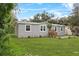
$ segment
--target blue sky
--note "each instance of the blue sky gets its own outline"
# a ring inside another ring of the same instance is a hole
[[[59,17],[68,16],[70,14],[73,7],[73,6],[72,2],[71,4],[67,3],[69,4],[65,3],[19,3],[17,7],[18,9],[16,15],[16,16],[19,20],[22,19],[26,19],[33,18],[33,17],[35,14],[40,13],[44,11],[46,11],[46,12],[55,14],[55,17]]]

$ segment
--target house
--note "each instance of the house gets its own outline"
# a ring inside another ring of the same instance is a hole
[[[48,36],[48,31],[47,24],[43,22],[44,23],[39,23],[31,22],[21,21],[17,21],[16,24],[16,31],[15,31],[17,36],[20,37],[29,37],[27,36],[33,37],[46,36]],[[51,29],[55,30],[58,34],[59,35],[65,35],[65,26],[63,25],[56,24],[52,24],[52,28]]]
[[[71,32],[70,26],[65,26],[65,35],[72,35],[72,30]]]

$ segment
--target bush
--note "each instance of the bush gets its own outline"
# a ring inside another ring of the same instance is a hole
[[[39,37],[41,38],[43,36],[40,35]]]
[[[30,36],[27,37],[30,38]]]
[[[3,36],[5,36],[5,31],[2,29],[0,29],[0,38]]]

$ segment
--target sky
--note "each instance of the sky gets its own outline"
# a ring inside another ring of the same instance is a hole
[[[34,18],[32,17],[38,13],[43,13],[41,12],[45,11],[49,13],[51,13],[55,15],[55,17],[60,17],[58,18],[70,15],[71,12],[73,7],[73,3],[20,3],[17,5],[17,9],[15,13],[15,14],[18,20],[25,19],[29,20],[29,18]]]

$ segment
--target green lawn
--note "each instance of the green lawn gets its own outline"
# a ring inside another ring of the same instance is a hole
[[[30,56],[28,55],[32,56],[30,55],[35,56],[65,56],[66,55],[67,56],[74,55],[72,56],[77,55],[79,56],[79,37],[65,38],[60,39],[52,38],[18,38],[14,37],[13,39],[11,36],[10,41],[10,45],[12,48],[12,50],[11,50],[13,54],[19,56],[17,55],[22,55],[22,56],[26,55]]]

